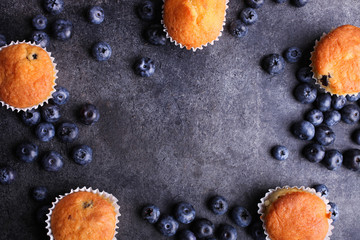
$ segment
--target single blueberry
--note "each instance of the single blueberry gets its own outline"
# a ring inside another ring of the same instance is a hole
[[[237,206],[232,209],[230,214],[231,218],[237,225],[241,227],[245,227],[249,226],[252,220],[252,218],[249,212],[246,208],[239,206]]]
[[[342,164],[343,160],[343,156],[338,150],[334,149],[330,149],[325,152],[325,154],[324,158],[322,162],[329,170],[335,170],[339,168]]]
[[[60,153],[59,153],[55,151],[48,151],[43,157],[41,162],[43,167],[46,171],[55,172],[60,170],[63,166],[63,158]]]
[[[62,86],[56,88],[56,93],[55,91],[52,95],[52,102],[57,105],[63,105],[67,103],[69,99],[70,95],[69,91],[64,87],[60,87]]]
[[[314,81],[312,72],[310,67],[301,67],[296,73],[296,77],[298,81],[305,83],[313,83]]]
[[[39,110],[37,109],[34,109],[30,110],[21,112],[21,118],[24,124],[28,126],[33,126],[38,124],[41,120],[41,115]]]
[[[245,0],[246,4],[250,7],[255,9],[259,8],[264,4],[264,0]]]
[[[76,163],[80,165],[85,165],[91,162],[92,160],[92,148],[86,145],[79,145],[74,148],[72,152],[72,158],[75,162]]]
[[[343,155],[344,157],[344,165],[348,168],[354,171],[358,171],[360,168],[360,150],[358,149],[350,149],[346,151],[345,151]]]
[[[351,102],[355,102],[359,100],[360,96],[360,94],[355,94],[353,95],[346,95],[346,97],[347,101]]]
[[[321,145],[316,143],[313,143],[309,144],[304,147],[302,152],[305,158],[311,162],[315,162],[317,163],[323,160],[323,159],[325,155],[325,148]]]
[[[53,15],[56,15],[62,12],[64,8],[64,1],[62,0],[44,0],[44,7],[46,11]]]
[[[217,195],[209,199],[208,206],[211,211],[216,215],[222,215],[226,213],[228,209],[228,203],[226,199],[223,196]]]
[[[283,73],[285,65],[285,61],[283,57],[278,54],[269,54],[262,59],[261,65],[264,70],[268,73],[272,75]]]
[[[58,121],[61,115],[60,114],[60,108],[56,105],[49,104],[44,106],[41,109],[41,115],[44,121],[48,122],[49,123],[53,123]]]
[[[199,219],[195,220],[193,225],[192,226],[193,229],[192,229],[197,238],[204,238],[212,236],[214,233],[214,225],[210,220],[203,218],[201,219]]]
[[[15,171],[12,168],[8,167],[0,167],[0,184],[5,185],[12,183],[15,179],[16,175]]]
[[[296,123],[292,125],[292,133],[298,138],[302,140],[310,140],[314,137],[315,133],[315,129],[314,125],[307,121],[303,121],[305,120],[297,122]]]
[[[104,42],[99,42],[94,45],[93,44],[92,50],[92,54],[94,58],[98,61],[105,61],[109,60],[112,54],[112,50],[110,45],[108,43]]]
[[[33,162],[38,156],[38,146],[34,144],[30,143],[23,143],[19,145],[18,145],[16,149],[16,155],[18,159],[24,162]]]
[[[47,196],[48,191],[47,188],[42,186],[38,186],[38,187],[33,188],[31,194],[34,200],[39,201],[44,201]]]
[[[103,22],[105,17],[104,10],[99,6],[94,6],[92,7],[91,7],[88,13],[88,17],[89,21],[93,24],[99,24]]]
[[[329,191],[326,185],[322,184],[317,184],[319,185],[314,185],[314,187],[312,187],[316,190],[314,191],[321,193],[321,197],[322,196],[326,198],[328,197]]]
[[[292,0],[292,4],[297,7],[301,7],[305,6],[308,2],[308,0]]]
[[[53,124],[51,123],[42,123],[38,124],[35,130],[35,133],[38,139],[43,142],[47,142],[51,140],[55,135],[55,128]]]
[[[330,127],[323,125],[316,127],[315,132],[315,138],[318,143],[324,146],[327,146],[331,144],[335,141],[336,136],[332,129]]]
[[[250,230],[251,236],[252,236],[254,240],[266,240],[266,237],[263,229],[262,224],[261,222],[257,222],[253,224],[252,224],[250,228]]]
[[[332,110],[324,112],[324,121],[323,121],[327,126],[331,126],[335,125],[340,122],[341,118],[341,114],[337,111],[335,110]]]
[[[166,35],[162,26],[158,24],[155,24],[150,26],[145,30],[144,35],[146,40],[150,43],[154,45],[165,45],[166,43]]]
[[[360,111],[359,107],[354,104],[350,104],[345,106],[341,109],[341,113],[342,119],[345,123],[349,124],[353,124],[358,121],[359,121],[360,115]]]
[[[272,0],[276,3],[283,3],[288,0]]]
[[[181,231],[180,231],[177,238],[179,240],[196,240],[196,236],[195,235],[192,231],[186,229]]]
[[[284,58],[287,62],[291,63],[295,63],[299,61],[302,55],[302,52],[300,48],[296,47],[291,47],[287,49],[286,49],[284,53]]]
[[[141,215],[142,219],[143,219],[149,223],[153,224],[157,222],[160,216],[160,210],[157,206],[153,205],[148,205],[144,207],[143,208],[141,211]]]
[[[71,21],[63,19],[57,19],[52,26],[53,34],[56,39],[59,40],[63,41],[68,40],[71,38],[73,30],[73,25]]]
[[[48,215],[50,211],[49,209],[53,207],[50,205],[46,205],[41,207],[36,211],[36,219],[38,223],[44,225],[45,227],[46,223],[45,223],[48,217],[47,218],[47,213]]]
[[[46,17],[42,15],[38,15],[36,16],[32,19],[32,23],[33,27],[37,30],[42,30],[46,28],[47,24],[47,22],[48,22]]]
[[[357,144],[360,145],[360,128],[359,128],[355,130],[354,131],[351,135],[352,140]]]
[[[252,8],[246,8],[242,10],[239,15],[239,19],[245,24],[247,25],[251,25],[255,23],[258,19],[258,16],[256,10]]]
[[[236,229],[232,226],[228,224],[221,224],[217,231],[218,240],[236,240],[237,238],[237,233]]]
[[[145,57],[146,58],[142,58],[136,61],[134,65],[134,70],[136,74],[141,76],[142,77],[149,77],[153,75],[155,71],[155,64],[153,60],[149,58]]]
[[[314,109],[306,113],[305,118],[305,119],[311,123],[315,126],[316,126],[320,125],[323,121],[324,117],[322,112],[321,111],[317,109]]]
[[[300,103],[307,104],[311,103],[315,101],[317,96],[317,91],[313,84],[304,83],[300,83],[295,89],[294,93],[295,97]]]
[[[323,112],[328,111],[331,107],[331,98],[330,94],[326,93],[322,93],[318,94],[315,104],[318,109]]]
[[[75,123],[69,122],[62,122],[57,128],[57,129],[56,133],[58,138],[63,142],[68,143],[72,142],[77,138],[79,130]]]
[[[327,204],[329,204],[331,208],[330,209],[331,214],[331,218],[334,222],[338,220],[339,216],[339,212],[338,207],[334,202],[330,202]]]
[[[184,224],[188,224],[192,222],[195,218],[196,213],[194,207],[189,203],[185,202],[181,202],[177,204],[176,204],[174,209],[174,213],[175,219],[179,222]]]
[[[229,25],[229,30],[230,34],[234,36],[234,37],[241,38],[247,35],[248,31],[248,27],[240,20],[233,20]]]
[[[145,21],[149,21],[154,20],[156,15],[155,10],[155,6],[153,2],[151,1],[145,0],[147,1],[144,1],[137,6],[137,13],[140,19],[141,19]]]
[[[31,40],[31,41],[35,42],[35,44],[39,45],[43,48],[47,48],[49,46],[50,42],[50,38],[45,32],[41,31],[35,31],[32,33]]]
[[[96,106],[92,104],[88,103],[82,105],[79,112],[79,118],[80,122],[84,124],[89,125],[93,124],[98,121],[100,117],[100,113]]]
[[[339,95],[341,96],[333,95],[332,98],[332,103],[331,105],[333,109],[338,110],[342,109],[345,105],[347,101],[347,98],[343,97],[345,96]]]
[[[0,47],[5,46],[7,44],[6,41],[6,37],[4,35],[0,34]]]
[[[281,161],[285,160],[287,159],[289,155],[289,151],[288,150],[285,146],[277,145],[278,146],[274,146],[271,151],[273,157],[278,160]]]
[[[158,231],[163,235],[169,237],[175,235],[179,226],[178,222],[172,217],[168,215],[162,215],[158,221],[156,225]]]

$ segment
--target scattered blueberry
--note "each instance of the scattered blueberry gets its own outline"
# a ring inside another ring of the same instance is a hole
[[[227,224],[221,224],[217,231],[218,240],[236,240],[237,238],[237,233],[236,229],[232,226]]]
[[[360,128],[356,129],[352,134],[351,137],[354,142],[359,145],[360,145]]]
[[[353,124],[358,121],[359,121],[360,116],[360,112],[359,107],[353,104],[350,104],[345,106],[341,109],[341,113],[342,119],[345,123],[349,124]]]
[[[40,186],[33,188],[32,191],[31,196],[32,194],[33,199],[37,201],[41,201],[45,200],[45,199],[47,196],[48,191],[46,187]]]
[[[44,7],[46,11],[53,15],[56,15],[62,12],[64,8],[64,1],[62,0],[44,0]]]
[[[339,212],[338,208],[336,204],[332,202],[327,203],[329,204],[331,208],[330,209],[331,214],[331,218],[335,223],[336,219],[337,221],[339,217]]]
[[[73,25],[71,21],[63,19],[59,19],[55,21],[53,25],[53,32],[54,36],[57,40],[61,40],[63,41],[68,40],[71,38],[73,29]]]
[[[287,62],[291,63],[295,63],[299,61],[302,55],[302,52],[300,48],[296,47],[291,47],[287,49],[286,49],[284,53],[284,57]]]
[[[278,145],[274,147],[273,147],[271,151],[273,157],[278,160],[281,161],[285,160],[287,159],[289,155],[289,151],[288,150],[285,146]]]
[[[305,117],[305,119],[311,123],[315,126],[316,126],[320,125],[323,121],[324,117],[322,112],[321,111],[317,109],[314,109],[308,112],[307,113]]]
[[[151,223],[152,224],[157,222],[160,216],[160,210],[157,206],[153,205],[148,205],[144,207],[141,212],[141,217],[149,223]]]
[[[166,43],[166,35],[164,31],[162,26],[158,24],[155,24],[150,26],[145,30],[144,35],[145,33],[145,39],[150,43],[154,45],[165,45]]]
[[[312,143],[305,146],[302,152],[305,158],[311,162],[315,162],[317,163],[323,160],[323,159],[325,155],[325,148],[321,145],[316,143]]]
[[[298,138],[302,140],[310,140],[314,137],[315,133],[315,129],[314,125],[307,121],[303,121],[305,120],[297,122],[292,126],[292,133]]]
[[[43,156],[42,160],[42,164],[43,168],[47,171],[54,172],[59,171],[63,166],[63,158],[60,153],[59,153],[55,151],[49,151]]]
[[[327,111],[331,108],[331,104],[332,100],[330,94],[326,93],[319,93],[317,97],[316,102],[315,102],[318,109],[323,112]]]
[[[35,16],[32,20],[32,23],[33,27],[37,30],[42,30],[46,28],[47,24],[47,18],[45,16],[41,15],[39,15]]]
[[[178,237],[177,239],[180,240],[196,240],[196,238],[195,234],[191,231],[186,229],[187,230],[183,230],[179,232]]]
[[[252,220],[252,218],[249,212],[246,208],[238,206],[235,206],[231,211],[231,218],[237,225],[241,227],[245,227],[249,226]]]
[[[248,6],[255,9],[259,8],[264,4],[264,0],[247,0],[245,1]]]
[[[332,103],[331,105],[334,110],[338,110],[342,109],[345,105],[347,101],[347,99],[343,96],[339,96],[333,95],[332,98]]]
[[[193,231],[197,238],[204,238],[212,236],[214,233],[214,224],[210,221],[208,219],[202,218],[203,219],[198,219],[194,221],[193,227]]]
[[[92,53],[94,58],[98,61],[108,61],[112,54],[112,50],[109,44],[105,42],[97,42],[92,48]]]
[[[137,9],[137,13],[140,19],[144,20],[145,21],[149,21],[154,20],[156,15],[155,10],[155,6],[153,2],[151,1],[146,1],[148,0],[144,1],[140,4],[138,5]]]
[[[327,146],[331,144],[335,141],[336,136],[332,129],[330,127],[323,125],[316,127],[315,134],[315,138],[318,143],[324,146]]]
[[[47,221],[47,216],[45,216],[49,213],[49,209],[53,207],[50,205],[46,205],[41,207],[37,210],[36,215],[36,220],[37,220],[39,224],[45,225],[46,219]]]
[[[172,217],[167,215],[162,215],[158,221],[156,226],[158,230],[162,235],[167,236],[171,236],[175,235],[179,226],[178,222]]]
[[[92,7],[91,7],[88,13],[88,17],[90,22],[93,24],[99,24],[103,22],[105,17],[104,10],[99,6],[94,6]]]
[[[317,96],[317,91],[314,85],[306,83],[300,83],[295,89],[294,93],[295,97],[299,102],[303,104],[307,104],[311,103],[315,101]]]
[[[313,188],[316,190],[314,191],[321,193],[321,197],[322,196],[326,198],[328,197],[329,191],[326,185],[322,184],[317,184],[319,185],[315,185]]]
[[[6,37],[4,35],[0,34],[0,47],[5,46],[7,44],[6,41]]]
[[[55,91],[52,95],[52,102],[57,105],[63,105],[67,103],[70,95],[68,90],[64,87],[60,87],[62,86],[58,87],[57,86],[56,93]]]
[[[85,165],[91,162],[92,160],[92,148],[86,145],[79,145],[74,148],[72,154],[72,158],[75,162],[76,163],[80,165]]]
[[[38,124],[35,130],[35,133],[38,139],[43,142],[47,142],[51,140],[55,135],[55,129],[53,124],[49,123],[42,123]]]
[[[241,38],[247,35],[248,31],[248,27],[240,20],[235,20],[231,22],[229,26],[229,31],[234,37]]]
[[[335,110],[332,110],[324,112],[324,121],[323,121],[327,126],[331,126],[335,125],[340,122],[341,118],[341,114],[337,111]]]
[[[266,56],[265,56],[262,61],[261,64],[262,68],[268,73],[272,75],[283,73],[285,65],[285,61],[282,56],[281,56],[278,54],[270,54]]]
[[[305,6],[308,2],[308,0],[292,0],[292,4],[297,7],[301,7]]]
[[[100,112],[99,111],[94,104],[86,103],[80,108],[79,117],[80,122],[84,123],[82,124],[90,125],[95,123],[99,120],[100,116]]]
[[[256,9],[250,8],[246,8],[242,10],[239,15],[239,19],[245,24],[247,25],[251,25],[255,23],[258,19],[258,16],[255,10]]]
[[[193,206],[189,203],[185,202],[181,202],[175,205],[174,214],[176,220],[181,223],[186,224],[188,224],[192,222],[195,218],[195,210]]]
[[[310,67],[301,67],[296,73],[296,77],[298,81],[305,83],[312,83],[314,81],[313,76],[313,74]]]
[[[149,58],[145,57],[147,58],[142,58],[136,61],[134,65],[134,70],[136,74],[141,76],[142,77],[149,77],[153,75],[155,71],[155,64],[153,60]]]
[[[15,172],[12,168],[8,167],[0,167],[0,184],[4,185],[9,184],[14,181],[16,176]]]
[[[358,171],[360,168],[360,150],[358,149],[350,149],[346,151],[345,150],[343,157],[344,155],[344,165],[348,168],[354,171]]]
[[[35,31],[32,33],[31,40],[31,41],[35,42],[35,44],[39,45],[43,48],[47,48],[49,46],[50,42],[50,38],[45,32],[41,31]]]
[[[343,160],[343,156],[339,151],[334,149],[330,149],[325,152],[325,155],[323,161],[322,161],[326,167],[330,170],[335,170],[339,168],[342,164]]]
[[[62,122],[57,128],[57,129],[56,133],[58,138],[63,142],[68,143],[72,142],[77,138],[79,130],[75,123],[69,122]]]
[[[266,240],[266,237],[263,229],[262,224],[261,222],[257,222],[253,224],[252,224],[250,228],[250,230],[251,236],[252,236],[254,240]]]
[[[346,95],[346,97],[347,101],[351,102],[355,102],[359,100],[360,96],[360,94],[356,94],[354,95]]]
[[[216,215],[222,215],[226,213],[228,209],[228,205],[227,200],[223,197],[219,195],[217,195],[209,199],[208,206],[211,211]]]
[[[61,115],[60,114],[60,108],[56,105],[49,104],[44,106],[41,109],[41,115],[44,121],[48,122],[49,123],[53,123],[58,121]]]
[[[24,162],[33,162],[38,156],[38,146],[34,144],[30,143],[23,143],[19,145],[18,145],[16,149],[16,155],[18,159]]]
[[[28,126],[33,126],[38,124],[41,120],[41,115],[39,110],[37,109],[34,109],[30,110],[21,112],[21,118],[24,124]]]

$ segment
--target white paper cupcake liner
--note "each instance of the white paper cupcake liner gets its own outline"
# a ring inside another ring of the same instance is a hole
[[[80,192],[90,192],[98,195],[110,201],[114,207],[114,209],[116,213],[115,231],[114,236],[112,240],[116,240],[116,234],[118,233],[117,230],[119,227],[117,226],[119,222],[118,218],[121,216],[120,211],[119,213],[120,206],[117,204],[118,200],[115,196],[104,191],[99,191],[98,189],[94,189],[85,187],[81,188],[77,187],[79,188],[73,189],[72,188],[70,192],[63,195],[58,196],[52,204],[52,206],[49,210],[49,213],[45,216],[47,216],[46,224],[47,234],[48,235],[50,240],[55,240],[52,234],[51,225],[51,216],[54,209],[57,203],[64,197],[73,193]]]
[[[266,236],[266,240],[271,240],[271,239],[268,233],[267,233],[264,220],[266,207],[270,204],[268,200],[271,195],[272,194],[277,191],[283,189],[289,189],[294,188],[314,194],[320,198],[326,205],[326,212],[329,213],[331,207],[328,203],[330,202],[324,197],[320,195],[322,194],[318,192],[317,193],[315,189],[307,187],[301,186],[302,187],[293,186],[295,187],[285,186],[283,187],[277,187],[274,189],[269,189],[268,191],[263,198],[260,199],[260,203],[258,205],[258,212],[261,216],[260,218],[262,222],[263,229]],[[333,228],[334,228],[332,224],[333,220],[328,218],[329,226],[328,232],[324,240],[329,240],[332,233]]]
[[[36,109],[39,107],[43,106],[43,105],[48,103],[48,101],[52,98],[52,94],[56,91],[55,86],[56,88],[56,83],[58,70],[56,68],[57,64],[53,61],[55,60],[54,57],[51,56],[51,52],[49,52],[45,49],[47,48],[43,48],[39,45],[31,42],[26,42],[25,40],[23,41],[15,41],[17,42],[12,41],[10,44],[0,47],[0,51],[3,49],[13,45],[23,44],[23,43],[39,47],[45,50],[52,62],[54,69],[55,72],[54,77],[55,77],[54,81],[54,85],[50,94],[46,100],[41,103],[37,105],[25,108],[17,108],[10,105],[0,100],[1,105],[6,107],[7,109],[11,109],[12,111],[16,111],[18,112],[23,111],[27,111],[32,109]]]
[[[228,6],[229,0],[226,0],[226,5],[225,9],[224,18],[221,31],[220,32],[217,38],[211,42],[206,43],[206,44],[196,48],[192,47],[191,49],[187,49],[186,46],[178,42],[170,36],[168,32],[165,24],[163,18],[164,20],[164,5],[166,0],[163,0],[162,11],[162,18],[161,23],[164,29],[164,31],[166,34],[166,38],[168,38],[169,39],[171,43],[173,43],[181,48],[184,48],[188,50],[192,50],[194,52],[199,49],[200,50],[201,50],[209,45],[215,45],[213,44],[217,41],[219,41],[219,39],[222,35],[223,30],[224,32],[224,28],[226,21],[226,12],[228,8]]]

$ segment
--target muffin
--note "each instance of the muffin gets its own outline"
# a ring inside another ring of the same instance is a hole
[[[292,187],[284,187],[269,191],[259,205],[259,210],[267,238],[273,240],[286,240],[290,239],[305,240],[321,240],[328,239],[331,234],[331,214],[329,211],[328,201],[313,189],[301,187],[302,188]]]
[[[184,47],[189,50],[192,49],[196,52],[196,49],[201,49],[209,43],[211,44],[220,37],[224,25],[227,6],[227,0],[165,0],[163,7],[163,24],[168,38],[177,45],[180,45],[181,48]]]
[[[352,95],[360,92],[360,28],[350,25],[343,25],[333,30],[329,33],[325,35],[317,42],[311,55],[311,65],[314,77],[323,89],[331,94],[342,95]]]
[[[50,54],[42,48],[34,44],[22,42],[13,43],[0,48],[0,100],[2,105],[17,111],[23,110],[25,111],[40,106],[51,98],[51,96],[54,91],[56,76],[57,72],[56,67]]]
[[[110,194],[96,190],[89,189],[85,188],[73,190],[69,193],[56,199],[48,215],[47,223],[48,235],[50,239],[61,240],[111,240],[115,240],[117,219],[119,215],[119,207],[116,203],[117,199]]]

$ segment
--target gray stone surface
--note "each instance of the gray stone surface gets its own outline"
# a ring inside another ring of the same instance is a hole
[[[216,44],[195,53],[181,49],[169,43],[163,47],[149,45],[141,36],[141,32],[149,24],[138,19],[133,8],[140,1],[120,0],[75,1],[65,0],[65,11],[58,16],[46,15],[52,23],[56,18],[66,18],[74,22],[74,37],[65,43],[52,39],[49,49],[55,56],[59,71],[58,84],[67,87],[71,94],[71,101],[62,108],[63,119],[77,122],[76,113],[81,103],[90,102],[98,106],[101,112],[101,120],[91,127],[79,124],[80,136],[74,144],[63,144],[56,139],[48,143],[40,143],[35,137],[32,129],[23,125],[16,114],[4,108],[0,108],[0,165],[11,165],[19,175],[11,186],[0,186],[0,240],[37,239],[46,239],[34,217],[36,210],[43,204],[32,201],[28,192],[33,186],[44,185],[50,190],[49,203],[56,196],[79,186],[90,186],[113,193],[119,200],[122,215],[120,219],[118,239],[165,239],[152,226],[145,223],[137,216],[140,207],[148,203],[157,204],[163,212],[170,212],[174,203],[183,200],[191,202],[197,210],[198,216],[207,217],[216,223],[231,222],[227,216],[213,216],[205,206],[206,199],[213,194],[223,194],[229,201],[231,206],[240,205],[247,207],[256,219],[257,203],[268,189],[284,185],[309,186],[319,183],[325,183],[330,189],[329,199],[339,205],[340,219],[334,224],[333,239],[359,239],[359,200],[360,196],[359,173],[342,168],[337,171],[329,171],[320,164],[310,163],[301,156],[300,152],[305,142],[295,139],[288,130],[292,122],[301,119],[305,111],[311,108],[295,101],[292,91],[297,84],[294,74],[299,65],[287,65],[284,73],[273,77],[266,74],[259,66],[259,61],[265,54],[278,53],[291,46],[298,46],[307,51],[313,46],[314,40],[332,28],[344,24],[360,25],[359,12],[360,2],[356,0],[309,0],[309,4],[302,8],[295,8],[288,3],[276,4],[269,0],[258,10],[259,21],[249,28],[249,34],[243,39],[235,39],[226,31]],[[32,31],[30,21],[33,16],[44,12],[40,0],[0,0],[0,31],[9,41],[27,39]],[[16,160],[13,153],[14,147],[24,139],[37,143],[42,153],[51,149],[61,152],[66,158],[64,167],[58,174],[43,171],[38,163],[24,164]],[[88,144],[94,148],[94,160],[90,165],[82,167],[71,161],[68,156],[69,150],[78,143]],[[157,68],[155,75],[150,78],[140,78],[133,73],[132,66],[135,59],[147,55],[155,60]],[[356,147],[349,139],[349,133],[358,126],[341,123],[333,128],[338,136],[332,148],[343,150]],[[114,49],[110,61],[98,63],[89,54],[92,45],[99,40],[107,41]],[[90,25],[84,17],[84,10],[94,4],[100,4],[106,11],[106,21],[99,25]],[[284,162],[278,162],[270,156],[269,151],[274,144],[284,144],[290,149],[290,158]],[[233,21],[244,6],[243,0],[231,0],[227,14],[227,22]],[[239,239],[251,239],[247,230],[237,227]]]

